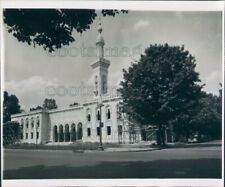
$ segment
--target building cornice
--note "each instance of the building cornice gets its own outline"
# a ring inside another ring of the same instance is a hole
[[[14,114],[11,115],[11,118],[21,117],[24,116],[28,116],[32,115],[41,114],[48,113],[48,111],[46,110],[44,110],[40,109],[42,110],[37,110],[33,111],[25,112]]]
[[[83,106],[81,105],[77,106],[73,106],[75,107],[71,106],[66,108],[59,109],[55,109],[48,111],[49,114],[53,113],[64,112],[73,110],[77,110],[83,108]]]

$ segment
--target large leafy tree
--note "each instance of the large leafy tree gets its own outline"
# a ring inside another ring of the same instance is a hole
[[[172,122],[177,120],[178,117],[187,115],[188,117],[192,112],[194,107],[198,106],[198,101],[201,96],[201,89],[199,75],[195,70],[196,65],[195,63],[195,59],[189,52],[184,49],[184,47],[164,45],[150,45],[145,51],[138,62],[131,65],[128,70],[124,70],[124,81],[121,82],[121,87],[120,91],[123,99],[124,110],[134,118],[139,124],[146,125],[154,125],[158,127],[157,142],[160,145],[165,143],[164,131],[163,129]]]
[[[213,139],[217,139],[221,138],[222,134],[222,103],[221,96],[214,95],[209,93],[204,93],[202,99],[201,97],[199,107],[195,108],[197,109],[194,116],[193,115],[192,127],[191,129],[195,132],[197,132],[202,135],[206,135],[208,137]]]
[[[4,91],[3,109],[3,121],[4,123],[11,120],[11,115],[14,114],[19,113],[21,112],[18,98],[17,99],[16,95],[9,95],[8,92]]]
[[[68,45],[75,40],[73,33],[74,30],[81,33],[87,30],[96,18],[97,16],[96,10],[92,9],[5,9],[3,14],[4,16],[4,22],[7,26],[8,32],[13,34],[13,36],[17,38],[19,42],[24,42],[34,46],[38,45],[51,52],[62,47],[63,46]],[[120,11],[116,10],[101,10],[102,16],[114,16],[120,12],[126,13],[129,11],[123,10]]]
[[[205,137],[207,139],[220,139],[222,135],[222,89],[219,90],[219,95],[214,95],[210,93],[206,93],[205,91],[202,91],[201,96],[201,98],[200,98],[197,106],[192,108],[190,111],[178,116],[175,120],[171,121],[174,127],[175,136],[176,140],[186,140],[192,135],[197,134],[199,135],[199,139],[201,142],[201,137]]]

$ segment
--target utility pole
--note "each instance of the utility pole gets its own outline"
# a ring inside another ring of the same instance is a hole
[[[35,125],[36,129],[36,147],[37,145],[37,136],[38,132],[37,134],[38,128],[37,124]]]
[[[102,99],[101,94],[97,101],[97,105],[99,109],[99,145],[98,150],[104,151],[102,150],[104,150],[102,142],[102,129],[103,125],[102,118],[102,106],[104,106],[102,102]],[[98,95],[98,91],[94,91],[95,96],[97,97]]]

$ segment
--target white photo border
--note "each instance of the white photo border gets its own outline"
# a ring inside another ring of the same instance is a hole
[[[0,24],[0,28],[3,28],[3,12],[2,14],[4,8],[70,8],[93,9],[119,9],[138,10],[142,11],[146,10],[153,11],[222,11],[222,34],[223,32],[222,41],[222,73],[223,77],[222,81],[223,87],[223,103],[222,112],[224,115],[224,23],[224,1],[85,1],[63,0],[2,0],[0,6],[1,11],[0,16],[1,19]],[[224,186],[224,116],[223,114],[222,121],[222,179],[57,179],[45,180],[41,179],[35,180],[3,180],[3,172],[1,172],[1,176],[2,182],[3,187],[22,187],[57,186],[91,186],[95,187],[100,186],[174,186],[187,186],[216,187],[220,187]],[[1,90],[4,86],[4,44],[3,29],[1,29],[0,38],[1,56]],[[1,171],[3,171],[3,146],[1,140],[1,167]],[[3,91],[1,91],[1,116],[3,115]],[[3,123],[3,118],[1,117],[1,124]],[[1,127],[1,138],[2,136],[2,124]]]

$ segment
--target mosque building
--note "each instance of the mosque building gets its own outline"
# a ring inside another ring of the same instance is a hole
[[[110,61],[104,58],[104,39],[102,35],[102,28],[100,23],[98,29],[98,34],[96,42],[97,56],[97,60],[92,63],[91,67],[93,71],[93,83],[95,90],[95,95],[93,99],[87,102],[87,101],[74,106],[70,106],[66,108],[48,110],[44,109],[21,113],[12,115],[11,120],[19,123],[22,130],[21,139],[21,143],[48,144],[63,144],[77,141],[88,142],[99,142],[100,135],[103,143],[130,143],[139,142],[147,138],[142,136],[141,129],[130,122],[126,119],[126,115],[119,112],[120,104],[122,102],[122,98],[118,95],[114,96],[108,94],[108,69],[110,65]]]

